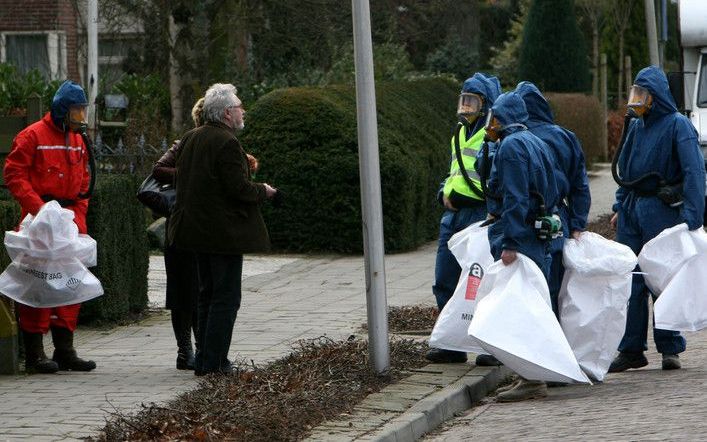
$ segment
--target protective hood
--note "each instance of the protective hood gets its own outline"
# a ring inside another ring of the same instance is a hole
[[[654,116],[660,116],[677,112],[677,107],[670,91],[666,75],[661,69],[655,66],[650,66],[641,70],[637,75],[634,84],[646,88],[650,92],[653,97],[653,104],[648,115],[649,119]]]
[[[499,121],[503,128],[501,132],[504,136],[508,135],[519,130],[523,130],[528,120],[528,113],[523,99],[516,92],[507,92],[500,95],[495,102],[492,108],[494,117]]]
[[[83,89],[76,83],[70,80],[66,80],[58,89],[53,98],[51,109],[51,118],[56,127],[65,131],[65,118],[69,111],[70,106],[77,105],[89,105]]]
[[[501,87],[499,81],[496,77],[487,75],[483,73],[476,73],[471,77],[464,81],[462,92],[468,92],[482,95],[485,99],[483,105],[483,110],[486,114],[501,93]]]
[[[524,81],[518,84],[515,92],[521,97],[525,104],[529,118],[530,126],[534,123],[545,123],[554,124],[554,118],[549,103],[536,86],[532,82]]]

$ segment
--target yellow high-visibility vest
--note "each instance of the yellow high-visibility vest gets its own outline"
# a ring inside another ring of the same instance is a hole
[[[458,136],[463,166],[472,182],[476,185],[478,189],[482,189],[479,175],[475,169],[476,156],[482,147],[485,134],[485,129],[481,129],[467,139],[466,134],[466,128],[460,124],[457,136]],[[452,162],[451,160],[450,172],[443,189],[443,193],[448,199],[453,189],[457,193],[478,200],[483,200],[483,198],[477,195],[468,185],[460,169],[457,158],[454,137],[451,141]]]

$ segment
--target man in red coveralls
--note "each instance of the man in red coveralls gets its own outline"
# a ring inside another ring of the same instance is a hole
[[[78,84],[67,80],[59,88],[54,96],[50,111],[39,121],[27,127],[16,136],[4,167],[5,183],[22,208],[21,220],[29,213],[35,215],[46,201],[56,200],[64,207],[73,211],[79,233],[87,233],[86,218],[88,199],[80,198],[80,194],[88,191],[90,179],[88,168],[88,152],[80,133],[81,126],[85,127],[87,100],[84,91]],[[59,370],[90,371],[97,367],[95,362],[79,359],[73,346],[73,335],[77,325],[80,304],[50,308],[35,308],[19,304],[19,324],[24,336],[27,373],[53,373]],[[48,359],[43,349],[43,336],[50,328],[55,349],[52,359]]]

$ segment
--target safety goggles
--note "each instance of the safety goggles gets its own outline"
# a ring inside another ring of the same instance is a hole
[[[630,90],[627,104],[628,110],[634,117],[642,117],[650,108],[653,101],[652,96],[649,91],[645,88],[637,85],[633,85]]]
[[[460,94],[458,102],[457,114],[460,116],[466,117],[467,119],[471,118],[475,118],[482,114],[483,99],[479,94],[469,93],[464,92]]]

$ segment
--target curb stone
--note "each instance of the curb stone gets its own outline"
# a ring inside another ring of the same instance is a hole
[[[431,364],[417,370],[413,370],[411,376],[366,397],[363,402],[356,406],[351,414],[325,423],[315,428],[306,441],[329,441],[333,442],[354,441],[405,442],[415,441],[456,415],[472,407],[498,386],[501,381],[511,375],[512,371],[505,367],[478,367],[468,364]]]

